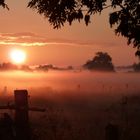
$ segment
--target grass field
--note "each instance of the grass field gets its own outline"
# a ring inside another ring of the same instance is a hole
[[[13,103],[13,89],[27,89],[30,95],[29,102],[29,106],[35,106],[41,108],[46,108],[46,111],[42,113],[38,112],[29,112],[31,128],[33,132],[33,139],[46,140],[101,140],[105,140],[105,129],[108,123],[110,123],[118,127],[119,133],[119,138],[122,140],[139,140],[140,138],[139,129],[140,131],[140,85],[139,87],[140,79],[140,74],[134,73],[104,73],[78,72],[59,72],[37,73],[28,73],[16,72],[14,74],[8,73],[1,73],[0,91],[0,105],[6,104],[8,102]],[[15,115],[13,111],[5,110],[1,112],[8,112],[11,116]]]

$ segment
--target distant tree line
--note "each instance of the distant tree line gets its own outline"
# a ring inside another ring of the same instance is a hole
[[[96,52],[95,56],[90,60],[89,60],[84,64],[82,66],[83,69],[86,70],[94,71],[111,72],[115,72],[115,67],[113,63],[112,64],[112,59],[110,55],[106,52]],[[66,67],[58,67],[51,64],[47,64],[39,65],[34,68],[29,67],[31,66],[25,65],[20,65],[20,66],[13,64],[9,62],[5,63],[1,63],[0,66],[0,71],[15,70],[20,70],[29,72],[36,71],[42,71],[46,72],[50,70],[56,70],[61,71],[70,70],[74,70],[76,69],[72,66],[71,65]],[[129,68],[133,69],[134,72],[140,72],[140,61],[139,63],[135,63],[129,66],[121,66],[120,68],[126,69]]]
[[[13,64],[9,62],[6,63],[5,61],[4,63],[0,64],[0,69],[1,71],[14,70],[19,70],[28,71],[32,71],[32,69],[27,65],[22,65],[19,67],[15,64]]]
[[[2,63],[0,65],[0,71],[16,70],[29,71],[27,72],[36,71],[42,71],[57,70],[73,70],[74,69],[73,66],[68,66],[63,68],[61,67],[53,66],[52,64],[48,64],[40,65],[34,68],[29,67],[31,66],[25,65],[21,65],[19,66],[15,64],[13,64],[9,62],[6,63],[6,62]]]
[[[18,69],[17,65],[13,64],[9,62],[5,63],[0,64],[0,70],[17,70]]]
[[[56,70],[73,70],[74,69],[73,66],[69,66],[65,68],[61,68],[56,66],[54,66],[51,64],[47,64],[43,65],[40,65],[35,68],[35,70],[39,71],[43,71]]]
[[[111,56],[106,52],[97,52],[95,56],[94,55],[93,59],[87,61],[82,67],[85,69],[92,71],[98,71],[111,72],[115,72],[115,66],[113,65]],[[129,66],[122,66],[119,68],[126,69],[130,69],[131,67],[132,71],[130,72],[140,72],[140,61],[139,63],[135,63]]]

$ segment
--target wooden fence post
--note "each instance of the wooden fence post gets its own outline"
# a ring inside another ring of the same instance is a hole
[[[30,138],[30,134],[31,136],[30,132],[29,121],[28,110],[29,112],[28,107],[29,109],[28,104],[28,94],[27,90],[16,90],[14,91],[15,99],[15,119],[16,129],[17,135],[17,139],[24,140],[29,140]]]

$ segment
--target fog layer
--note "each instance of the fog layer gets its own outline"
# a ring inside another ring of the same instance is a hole
[[[123,94],[130,94],[139,93],[140,91],[140,85],[139,87],[140,79],[140,74],[136,73],[108,73],[88,72],[73,72],[59,71],[39,72],[33,72],[33,73],[17,71],[13,72],[1,72],[0,75],[1,78],[0,83],[0,95],[5,94],[12,94],[14,89],[26,89],[30,91],[32,90],[36,90],[36,92],[38,88],[38,93],[29,92],[32,95],[36,94],[39,95],[45,94],[44,95],[50,94],[47,92],[54,91],[59,92],[68,91],[72,91],[78,94],[93,94],[91,95],[98,94],[112,94],[116,95]]]

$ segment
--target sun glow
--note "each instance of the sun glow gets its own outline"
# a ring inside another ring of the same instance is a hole
[[[24,62],[26,58],[26,53],[22,50],[12,50],[10,53],[10,57],[13,63],[20,64]]]

